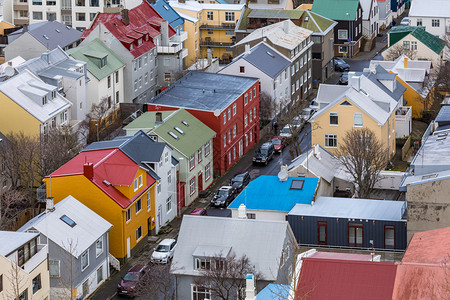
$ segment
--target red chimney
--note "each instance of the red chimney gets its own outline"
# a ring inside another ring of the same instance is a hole
[[[93,163],[85,163],[83,166],[83,168],[84,176],[90,180],[92,180],[94,175]]]

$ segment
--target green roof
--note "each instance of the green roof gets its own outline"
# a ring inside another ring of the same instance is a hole
[[[71,49],[67,51],[69,55],[78,60],[85,61],[87,64],[87,70],[94,76],[99,80],[101,80],[122,67],[126,64],[112,51],[100,40],[96,39],[83,46],[79,46]],[[101,68],[101,59],[106,57],[106,64]]]
[[[335,20],[356,20],[358,5],[360,0],[314,0],[312,11],[313,12],[330,19]]]
[[[300,20],[300,23],[294,22],[302,28],[308,29],[316,33],[323,33],[327,31],[330,27],[336,24],[333,20],[329,19],[307,10],[299,9],[288,10],[274,9],[247,9],[244,13],[238,25],[238,30],[247,30],[247,26],[250,19],[256,19],[260,18],[264,19],[268,18],[272,18],[284,20],[290,19],[293,20]]]
[[[151,131],[173,148],[182,153],[188,157],[196,153],[198,149],[215,136],[215,132],[184,109],[180,109],[175,111],[161,111],[163,122],[161,123],[156,123],[156,112],[147,112],[125,127],[125,129],[136,128],[140,128],[147,132],[144,128],[150,128],[158,126]],[[181,134],[175,127],[180,129],[182,132]],[[142,125],[141,127],[137,127],[137,125]]]
[[[391,45],[395,44],[404,37],[410,34],[420,41],[430,49],[437,54],[440,54],[443,49],[445,45],[445,41],[431,34],[425,30],[425,27],[419,26],[394,26],[388,33],[390,36]]]

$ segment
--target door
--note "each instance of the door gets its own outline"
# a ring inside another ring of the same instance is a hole
[[[242,138],[239,142],[239,156],[240,158],[243,154],[243,142]]]
[[[131,246],[130,241],[130,237],[128,237],[127,240],[127,258],[130,258],[131,256],[131,252],[130,248]]]
[[[325,222],[318,222],[318,244],[321,245],[327,245],[327,223]]]
[[[198,175],[198,192],[201,193],[199,192],[203,191],[203,185],[202,172],[199,172]]]
[[[348,226],[348,243],[350,247],[362,247],[363,245],[363,225],[361,224],[350,223]]]

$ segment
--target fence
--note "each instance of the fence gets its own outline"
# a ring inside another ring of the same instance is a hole
[[[408,157],[408,154],[411,147],[411,137],[409,136],[402,148],[402,159],[403,161],[407,161]]]

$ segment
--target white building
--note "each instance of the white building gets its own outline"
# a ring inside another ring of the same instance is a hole
[[[363,35],[364,35],[371,39],[375,38],[378,33],[379,25],[379,12],[378,1],[374,0],[360,0],[363,11],[362,29]]]
[[[436,36],[443,38],[450,33],[450,1],[444,0],[415,0],[411,2],[411,7],[409,12],[410,26],[425,26],[426,31]]]

